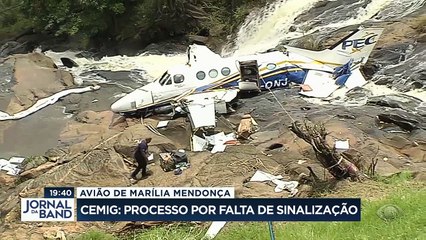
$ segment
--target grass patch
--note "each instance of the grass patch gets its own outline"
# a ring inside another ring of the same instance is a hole
[[[75,238],[75,240],[116,240],[119,239],[110,234],[105,233],[100,231],[92,230],[91,230]]]
[[[197,226],[186,224],[178,224],[180,225],[175,225],[164,227],[155,227],[148,230],[143,231],[134,233],[129,236],[121,239],[126,240],[178,240],[176,239],[183,240],[196,240],[201,239],[204,235],[206,231],[202,228]]]
[[[402,171],[402,172],[392,175],[388,177],[378,176],[374,177],[374,180],[388,184],[397,185],[401,183],[404,183],[413,179],[413,174],[410,172],[406,171]]]
[[[275,229],[276,239],[286,239],[290,240],[309,239],[322,239],[326,240],[333,239],[345,240],[358,239],[396,239],[425,240],[426,238],[426,202],[426,190],[401,190],[380,201],[362,201],[362,213],[361,222],[314,222],[274,223]],[[235,223],[224,230],[217,238],[218,240],[231,239],[269,239],[269,235],[267,223]],[[378,209],[387,204],[392,204],[397,206],[402,210],[402,214],[395,219],[390,221],[383,221],[377,214]]]

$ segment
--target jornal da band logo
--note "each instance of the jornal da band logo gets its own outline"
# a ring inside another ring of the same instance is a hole
[[[69,199],[57,198],[59,199],[51,198],[22,198],[21,201],[21,221],[74,221],[74,199]]]

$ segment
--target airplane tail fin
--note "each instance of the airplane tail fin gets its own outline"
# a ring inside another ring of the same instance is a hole
[[[359,28],[329,48],[321,51],[314,51],[302,49],[286,46],[287,50],[291,53],[295,53],[333,67],[343,65],[353,58],[354,64],[362,64],[366,63],[379,38],[382,33],[384,29],[382,28]]]
[[[354,60],[355,63],[361,62],[362,64],[366,63],[370,55],[376,44],[384,29],[382,28],[361,28],[356,30],[349,35],[339,41],[328,49],[330,51],[334,54],[339,55],[345,55]]]

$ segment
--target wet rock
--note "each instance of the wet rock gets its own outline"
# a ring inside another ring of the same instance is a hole
[[[404,110],[413,111],[411,112],[416,111],[416,108],[423,102],[419,99],[407,95],[399,94],[401,95],[393,94],[389,94],[391,95],[380,96],[370,97],[367,102],[367,105],[372,105],[383,106],[393,108],[399,108]]]
[[[382,140],[381,141],[381,142],[398,149],[403,149],[408,147],[412,145],[413,143],[408,139],[404,137],[396,135],[392,135],[387,138]]]
[[[394,60],[390,62],[391,59],[386,54],[382,60],[377,58],[375,61],[380,61],[380,66],[386,66],[377,73],[372,80],[377,84],[382,85],[386,85],[394,88],[400,91],[404,92],[409,91],[415,89],[422,88],[425,84],[424,69],[421,63],[425,61],[426,56],[426,48],[425,44],[415,46],[414,48],[412,45],[405,46],[407,47],[399,52],[399,58]]]
[[[69,87],[74,85],[74,78],[71,73],[66,71],[60,70],[58,70],[60,77],[59,76],[60,81],[64,86]]]
[[[101,121],[103,117],[101,116],[97,113],[93,111],[85,111],[80,113],[76,116],[75,120],[78,122],[90,124],[99,124]]]
[[[426,182],[426,172],[418,172],[414,174],[414,180],[420,182]]]
[[[303,198],[310,197],[312,194],[314,190],[312,186],[305,184],[298,186],[298,193],[296,195],[297,198]]]
[[[30,179],[33,179],[38,177],[45,173],[58,164],[51,162],[49,162],[36,167],[35,167],[25,171],[20,174],[20,180],[23,181]]]
[[[182,138],[178,141],[171,141],[168,137],[164,137],[156,135],[150,131],[143,125],[133,125],[124,130],[124,132],[118,138],[114,146],[116,152],[127,158],[132,158],[137,145],[136,141],[145,138],[151,137],[153,139],[149,145],[149,151],[153,153],[170,152],[182,147],[188,141],[189,137],[182,139]]]
[[[16,177],[8,175],[5,171],[0,171],[0,185],[3,186],[11,186],[13,185],[15,180],[16,180]]]
[[[263,143],[271,140],[278,137],[280,132],[277,130],[275,131],[267,131],[259,132],[255,133],[250,136],[253,140],[252,139],[251,143],[256,144]]]
[[[43,236],[45,240],[66,240],[65,233],[63,231],[59,230],[53,230],[44,233]]]
[[[53,60],[41,53],[33,52],[34,53],[16,55],[17,58],[21,58],[25,59],[27,58],[37,65],[41,67],[58,69],[57,68],[57,67]]]
[[[164,42],[162,43],[152,43],[148,45],[148,46],[144,48],[143,52],[147,54],[153,54],[157,55],[168,54],[175,54],[178,52],[185,52],[187,48],[188,47],[184,45],[180,45],[171,43]]]
[[[376,169],[376,173],[381,176],[385,176],[386,177],[391,176],[397,173],[399,173],[402,171],[398,169],[391,164],[382,160],[380,160],[377,162]]]
[[[67,154],[67,150],[66,149],[56,148],[51,148],[53,149],[49,149],[45,154],[49,161],[55,162],[60,159],[64,158]]]
[[[393,112],[395,113],[387,113],[379,114],[377,117],[379,121],[387,123],[392,123],[398,126],[407,131],[412,131],[416,129],[421,128],[421,123],[417,119],[412,116],[408,116],[408,114]]]
[[[16,83],[12,88],[14,95],[9,104],[6,111],[10,114],[14,114],[30,107],[38,100],[52,95],[65,89],[65,88],[73,85],[73,80],[72,75],[62,70],[58,70],[51,58],[39,53],[31,53],[29,54],[23,54],[15,55],[11,58],[15,59],[14,69],[15,67],[14,76]]]
[[[297,29],[297,27],[293,25],[289,28],[289,32],[295,32]]]
[[[8,42],[7,42],[0,47],[0,58],[5,57],[9,56],[7,55],[18,54],[22,54],[27,52],[28,50],[28,49],[25,43],[21,43],[14,41],[10,41]]]
[[[76,62],[69,58],[60,58],[60,59],[64,66],[68,67],[69,68],[78,67],[78,64]]]
[[[380,64],[377,61],[373,60],[369,60],[365,65],[361,66],[361,70],[364,75],[367,79],[371,79],[374,75],[374,74],[378,72],[381,68]]]
[[[294,47],[306,49],[316,50],[320,50],[321,48],[321,46],[319,40],[316,36],[312,35],[306,35],[306,36],[288,41],[283,41],[285,42],[280,43],[280,46],[284,45],[288,45]]]
[[[32,156],[34,157],[30,157],[26,158],[22,164],[23,168],[22,166],[23,171],[27,171],[31,169],[35,168],[47,162],[48,160],[46,157],[42,156]]]
[[[114,145],[114,150],[121,155],[126,158],[128,158],[132,159],[136,150],[137,145],[136,143],[132,144],[128,143],[130,144],[124,145],[118,144]]]
[[[424,33],[420,35],[417,39],[417,41],[422,43],[426,43],[426,33]]]
[[[82,95],[80,94],[71,94],[67,96],[66,96],[62,99],[62,103],[67,105],[70,104],[79,104],[82,98]]]
[[[31,233],[30,240],[45,240],[45,239],[42,234],[34,233],[32,235]]]
[[[411,159],[412,159],[413,162],[417,162],[421,163],[422,162],[426,162],[426,144],[424,143],[420,143],[414,142],[413,144],[414,146],[407,147],[401,150],[401,154],[402,153]]]
[[[208,40],[208,37],[204,36],[194,35],[188,35],[189,40],[196,44],[206,44]]]
[[[345,98],[351,100],[364,98],[368,97],[372,95],[371,91],[361,87],[355,87],[346,93]]]
[[[283,146],[283,144],[279,143],[276,143],[272,144],[266,149],[271,150],[272,150],[280,148],[284,147]]]

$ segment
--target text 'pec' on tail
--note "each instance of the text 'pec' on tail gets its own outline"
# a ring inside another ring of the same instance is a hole
[[[359,28],[346,37],[341,40],[328,49],[334,53],[341,56],[346,56],[352,59],[357,63],[366,63],[370,55],[382,33],[384,29],[382,28]]]

